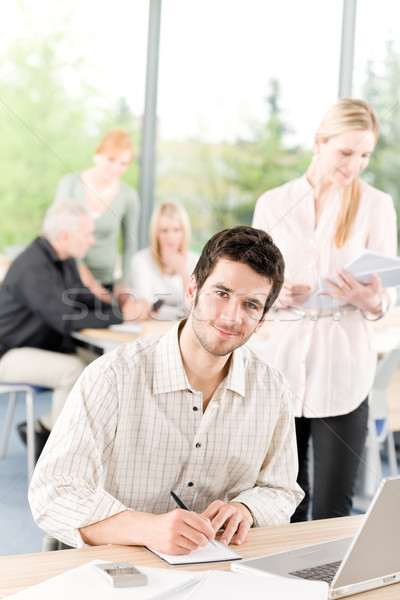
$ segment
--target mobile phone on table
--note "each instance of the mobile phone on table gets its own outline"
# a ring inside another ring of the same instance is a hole
[[[153,312],[158,311],[165,302],[165,300],[163,299],[158,299],[158,300],[154,302],[152,306],[152,310]]]
[[[116,588],[126,587],[143,586],[147,584],[147,576],[130,563],[126,562],[111,562],[109,563],[104,563],[94,564],[95,568],[105,575],[111,585]]]

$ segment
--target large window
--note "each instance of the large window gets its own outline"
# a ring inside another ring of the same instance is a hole
[[[159,122],[156,193],[157,199],[178,198],[189,208],[194,228],[194,243],[199,249],[210,234],[223,227],[251,221],[255,201],[262,192],[303,172],[309,157],[314,132],[324,111],[337,97],[339,72],[342,7],[341,2],[310,0],[301,3],[291,0],[276,2],[261,0],[204,0],[198,3],[181,0],[169,0],[163,3],[161,33],[158,112]]]
[[[355,44],[354,77],[353,94],[369,100],[377,110],[381,123],[381,136],[365,177],[371,184],[384,191],[391,194],[394,200],[398,215],[400,214],[400,184],[398,175],[400,164],[400,152],[399,148],[400,128],[400,47],[398,32],[398,24],[400,20],[400,5],[397,0],[381,0],[378,9],[374,0],[364,0],[358,4]]]
[[[166,0],[162,1],[158,93],[155,202],[178,198],[188,209],[194,229],[193,246],[199,251],[209,235],[222,227],[251,222],[254,205],[260,193],[304,172],[310,157],[313,134],[324,111],[338,96],[342,16],[342,3],[337,0],[282,0],[278,2],[270,0]],[[144,107],[149,0],[96,2],[37,0],[33,3],[11,3],[0,25],[0,128],[2,132],[0,198],[3,217],[0,223],[0,253],[8,246],[27,244],[38,232],[44,211],[51,202],[58,179],[68,171],[88,168],[99,137],[110,127],[121,126],[134,135],[139,157],[124,178],[139,190],[141,130]],[[400,10],[397,0],[382,0],[377,11],[375,0],[358,1],[353,95],[366,97],[376,106],[382,118],[382,139],[368,174],[372,183],[391,193],[400,206],[397,178],[399,113],[399,43],[394,30]]]
[[[132,133],[139,151],[144,98],[149,2],[144,0],[132,3],[121,0],[90,2],[69,0],[59,3],[48,0],[36,0],[32,3],[7,3],[7,17],[0,21],[0,129],[2,136],[0,147],[1,176],[0,181],[0,200],[2,216],[0,220],[0,253],[6,248],[11,254],[38,234],[45,209],[52,203],[57,182],[61,176],[71,171],[78,171],[89,167],[99,139],[109,128],[120,126]],[[134,187],[138,188],[139,168],[137,160],[124,176]]]

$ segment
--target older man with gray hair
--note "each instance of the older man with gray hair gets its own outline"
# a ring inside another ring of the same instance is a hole
[[[65,201],[49,208],[44,218],[41,235],[18,256],[12,264],[0,288],[0,382],[24,382],[53,389],[52,410],[35,423],[36,458],[38,457],[71,389],[90,359],[77,353],[71,333],[84,327],[99,328],[129,320],[148,317],[149,307],[147,303],[129,298],[120,309],[98,298],[83,285],[77,270],[75,259],[83,258],[94,241],[92,220],[87,210],[74,202]],[[18,429],[22,439],[26,441],[26,424],[21,424]]]

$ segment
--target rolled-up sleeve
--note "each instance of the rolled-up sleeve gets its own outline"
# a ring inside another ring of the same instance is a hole
[[[89,368],[85,371],[72,390],[62,416],[55,425],[33,475],[28,495],[33,517],[39,526],[64,543],[78,548],[84,545],[78,529],[89,525],[129,509],[104,489],[105,470],[110,460],[117,421],[117,397],[115,387],[106,373],[101,374]],[[107,402],[100,401],[100,397],[107,398]]]

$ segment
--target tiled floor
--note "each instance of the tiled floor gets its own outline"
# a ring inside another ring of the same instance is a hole
[[[35,524],[31,515],[27,499],[27,491],[28,487],[26,474],[27,464],[27,458],[26,449],[16,432],[15,425],[25,420],[25,401],[21,395],[17,400],[12,429],[10,435],[6,457],[0,460],[0,556],[37,552],[41,551],[44,534]],[[50,394],[44,394],[35,398],[35,416],[38,417],[49,410],[51,400]],[[4,423],[8,397],[0,395],[0,436],[2,433],[2,428]]]

